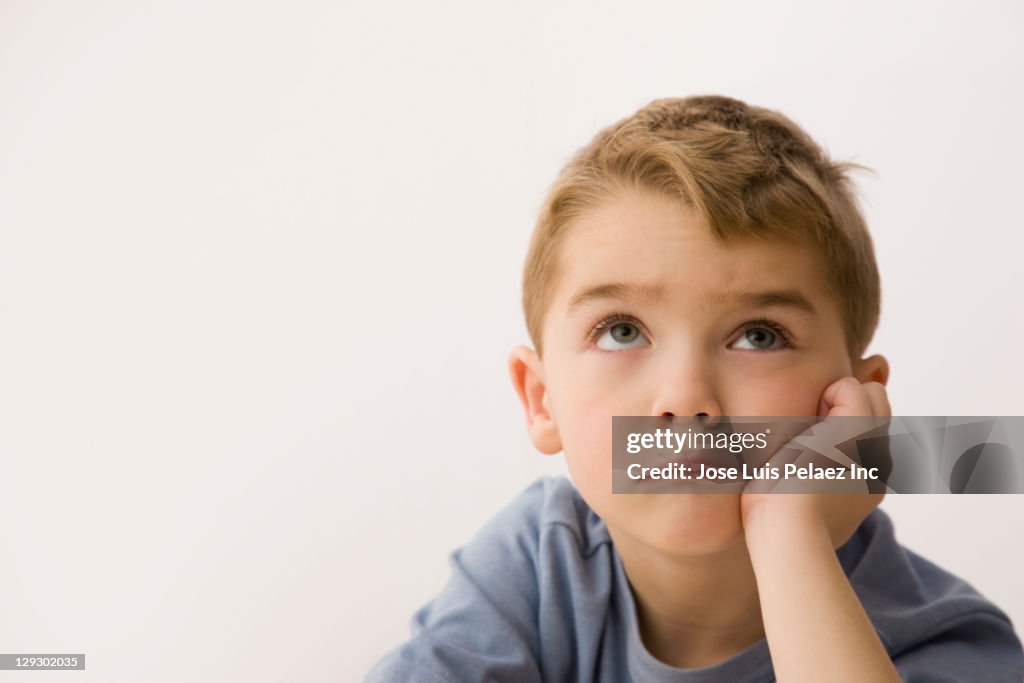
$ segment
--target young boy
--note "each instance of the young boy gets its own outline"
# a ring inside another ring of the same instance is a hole
[[[533,444],[544,454],[564,453],[573,482],[551,477],[536,482],[451,558],[453,574],[441,594],[414,615],[415,636],[376,665],[367,681],[676,681],[680,682],[843,681],[1024,681],[1024,653],[1008,617],[958,578],[896,544],[890,519],[877,508],[881,495],[775,494],[612,494],[612,415],[689,416],[889,416],[887,360],[880,356],[862,357],[878,322],[880,287],[871,242],[846,173],[852,165],[832,162],[800,128],[781,114],[724,97],[708,96],[656,101],[601,133],[567,165],[551,191],[531,242],[524,276],[524,308],[534,350],[519,346],[508,362]]]

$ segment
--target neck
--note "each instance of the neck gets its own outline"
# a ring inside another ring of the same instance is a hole
[[[685,668],[703,667],[719,662],[743,650],[764,637],[764,632],[755,577],[743,537],[717,554],[697,557],[670,556],[630,538],[612,532],[613,542],[620,555],[635,599],[641,636],[645,646],[656,659],[670,666]]]

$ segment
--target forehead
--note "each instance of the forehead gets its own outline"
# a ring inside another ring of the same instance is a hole
[[[560,318],[598,299],[633,299],[708,312],[744,299],[748,304],[755,300],[742,295],[763,293],[774,294],[777,302],[822,313],[831,303],[827,294],[821,256],[813,245],[748,238],[726,241],[718,240],[693,211],[678,201],[645,192],[620,195],[573,221],[560,250],[559,277],[552,299],[551,312]]]

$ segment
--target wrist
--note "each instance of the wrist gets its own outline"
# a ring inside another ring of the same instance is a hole
[[[743,520],[745,539],[751,556],[767,551],[775,554],[781,548],[789,548],[799,551],[820,546],[830,552],[834,551],[829,528],[825,518],[812,506],[798,506],[787,504],[785,500],[776,501],[762,500],[744,515]],[[795,496],[800,497],[806,494],[774,494],[778,497],[785,499]]]

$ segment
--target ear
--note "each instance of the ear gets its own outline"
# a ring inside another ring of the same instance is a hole
[[[544,382],[542,363],[534,350],[524,346],[518,346],[509,354],[508,367],[513,385],[524,407],[528,432],[531,440],[535,447],[544,454],[554,454],[560,452],[562,448],[556,424],[550,410],[547,389]]]
[[[860,383],[877,382],[885,386],[889,377],[889,365],[887,360],[882,356],[876,354],[859,361],[854,369],[854,376]]]

